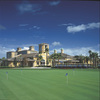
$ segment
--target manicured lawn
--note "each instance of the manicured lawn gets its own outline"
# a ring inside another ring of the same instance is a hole
[[[73,69],[66,69],[40,70],[29,70],[23,69],[22,72],[19,68],[19,70],[8,69],[0,69],[0,100],[99,100],[99,70],[95,69],[75,69],[73,72]],[[7,80],[7,76],[6,72],[8,72],[8,78]],[[66,75],[67,72],[68,74],[68,76],[64,76]]]

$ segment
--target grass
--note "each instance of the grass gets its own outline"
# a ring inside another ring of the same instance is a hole
[[[62,69],[44,70],[24,70],[24,69],[21,71],[22,70],[4,69],[0,69],[0,100],[99,100],[99,70],[97,69],[75,69],[74,71],[71,69]],[[7,76],[6,72],[8,72],[8,78],[7,80]],[[66,73],[68,73],[68,76],[65,76]],[[68,78],[68,82],[67,84],[67,80]]]

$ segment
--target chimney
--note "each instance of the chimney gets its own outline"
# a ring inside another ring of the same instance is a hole
[[[54,53],[57,53],[57,50],[54,50]]]
[[[65,50],[61,49],[61,53],[64,53],[64,51]]]
[[[34,51],[34,46],[30,46],[29,49],[29,50]]]

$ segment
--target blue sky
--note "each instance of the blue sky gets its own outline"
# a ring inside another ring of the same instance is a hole
[[[43,43],[48,43],[50,46],[50,54],[54,52],[53,51],[55,48],[59,53],[61,48],[63,48],[65,53],[69,54],[70,55],[78,55],[82,54],[84,55],[88,55],[88,50],[93,50],[91,51],[98,52],[99,50],[99,32],[100,28],[99,11],[99,2],[97,1],[72,1],[52,0],[53,1],[47,0],[39,0],[35,1],[29,0],[13,0],[15,1],[8,0],[2,1],[4,0],[0,1],[0,58],[6,56],[6,52],[9,51],[16,50],[17,47],[21,47],[23,49],[28,49],[28,47],[32,45],[35,46],[35,49],[38,50],[38,44]]]

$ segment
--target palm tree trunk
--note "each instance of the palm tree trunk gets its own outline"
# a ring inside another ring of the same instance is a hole
[[[58,66],[59,64],[59,57],[58,59]]]
[[[96,66],[96,57],[95,59],[95,68]]]
[[[93,59],[93,67],[95,67],[94,62],[94,56]]]
[[[54,68],[55,66],[55,58],[54,60]]]
[[[90,59],[90,67],[91,65],[91,57]]]

